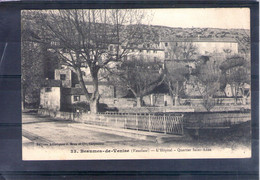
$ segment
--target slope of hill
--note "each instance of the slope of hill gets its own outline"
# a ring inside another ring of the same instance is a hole
[[[142,28],[142,32],[139,32],[144,34],[144,38],[146,33],[148,35],[146,38],[150,40],[149,37],[150,36],[154,38],[151,41],[158,42],[160,38],[172,39],[177,38],[198,38],[196,37],[205,38],[214,38],[216,39],[231,38],[235,39],[238,42],[239,46],[239,52],[249,53],[250,51],[250,30],[246,29],[230,29],[208,28],[187,28],[175,27],[177,28],[163,26],[143,25]],[[151,36],[152,33],[153,36]]]

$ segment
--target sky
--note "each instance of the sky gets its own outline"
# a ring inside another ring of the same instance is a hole
[[[166,9],[152,9],[151,11],[153,15],[153,19],[151,20],[149,24],[154,25],[160,25],[172,27],[193,28],[191,27],[208,28],[218,28],[233,29],[231,28],[238,29],[250,29],[250,8],[190,8],[184,9],[185,8],[178,9],[168,8]]]

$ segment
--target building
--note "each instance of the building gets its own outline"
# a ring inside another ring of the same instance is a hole
[[[222,53],[226,52],[227,53],[234,54],[238,53],[238,43],[235,39],[231,38],[201,38],[197,37],[199,38],[188,38],[162,39],[160,40],[159,47],[160,49],[164,49],[164,54],[165,60],[175,59],[179,59],[180,56],[182,58],[180,59],[192,58],[196,58],[198,54],[199,55],[209,55]]]
[[[100,58],[105,59],[109,56],[111,57],[116,54],[116,52],[120,51],[123,60],[139,59],[145,61],[151,61],[157,63],[164,64],[168,62],[172,62],[175,64],[183,64],[191,69],[195,67],[196,62],[199,56],[203,55],[208,57],[212,54],[216,54],[225,52],[232,54],[238,53],[238,43],[233,39],[189,38],[184,39],[178,38],[174,39],[162,39],[157,43],[149,42],[145,42],[141,44],[130,44],[126,46],[120,46],[116,43],[112,43],[107,46],[106,53]],[[73,110],[73,104],[80,102],[86,102],[86,97],[78,82],[76,74],[71,69],[61,65],[59,69],[54,69],[54,79],[47,79],[44,85],[41,89],[40,100],[40,107],[48,109],[52,109],[64,111],[69,111]],[[137,103],[132,99],[123,98],[126,94],[126,92],[122,92],[113,85],[100,77],[99,82],[99,93],[101,97],[99,102],[107,105],[111,107],[132,107]],[[146,105],[155,106],[173,105],[173,101],[168,92],[155,92],[155,91],[143,98]],[[83,78],[90,94],[93,92],[93,87],[89,70],[85,67],[82,67]],[[191,84],[187,83],[185,86],[185,91],[194,90],[191,92],[185,92],[187,96],[199,96],[198,92],[194,89],[192,82]]]
[[[164,49],[160,48],[159,45],[159,44],[148,42],[138,45],[134,44],[132,44],[126,47],[122,47],[127,51],[126,55],[124,55],[124,60],[140,59],[140,60],[153,62],[162,63],[164,62]]]
[[[69,111],[73,110],[73,104],[79,102],[86,101],[86,98],[82,89],[78,83],[74,73],[71,69],[68,68],[64,69],[55,69],[55,79],[46,79],[44,85],[40,91],[40,107],[43,108],[57,110],[65,111]],[[115,87],[111,83],[104,81],[99,82],[99,92],[101,96],[101,99],[106,98],[112,98],[116,97]],[[92,82],[86,81],[85,84],[88,88],[89,93],[93,93],[93,87]]]

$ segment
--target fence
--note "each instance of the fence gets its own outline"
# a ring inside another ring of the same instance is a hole
[[[81,113],[59,112],[52,111],[45,109],[39,109],[38,112],[40,114],[62,119],[71,120],[88,124],[118,128],[131,129],[141,131],[158,132],[168,134],[178,134],[183,135],[183,115],[177,115],[173,114],[169,115],[160,115],[160,116],[152,114],[145,114],[113,113],[103,113],[93,114]]]
[[[117,113],[99,113],[95,115],[86,114],[82,114],[80,118],[84,123],[102,126],[105,126],[119,128],[129,129],[153,132],[159,132],[167,134],[178,134],[182,135],[183,133],[183,115],[167,115],[159,116],[152,114],[137,114]]]

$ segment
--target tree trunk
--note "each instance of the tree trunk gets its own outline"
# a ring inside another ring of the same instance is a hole
[[[179,100],[179,81],[177,81],[177,84],[175,96],[174,99],[175,97],[175,106],[179,106],[180,105]]]
[[[93,88],[93,92],[91,97],[90,106],[90,110],[92,114],[96,114],[98,111],[98,107],[100,95],[99,94],[98,78],[98,71],[93,70],[92,72]]]
[[[91,72],[93,83],[93,92],[91,98],[89,93],[87,87],[86,89],[85,83],[83,79],[81,70],[78,67],[77,72],[78,79],[82,89],[83,89],[85,96],[88,102],[89,102],[90,110],[91,113],[96,114],[98,111],[98,103],[99,99],[98,86],[98,71],[92,72]]]
[[[180,105],[179,101],[179,97],[177,95],[174,97],[175,105],[175,106],[179,106]]]
[[[98,110],[98,99],[95,99],[91,101],[90,104],[90,110],[91,114],[97,114]]]
[[[142,97],[138,97],[136,98],[137,102],[137,107],[142,107],[143,103],[141,102],[143,101]]]

